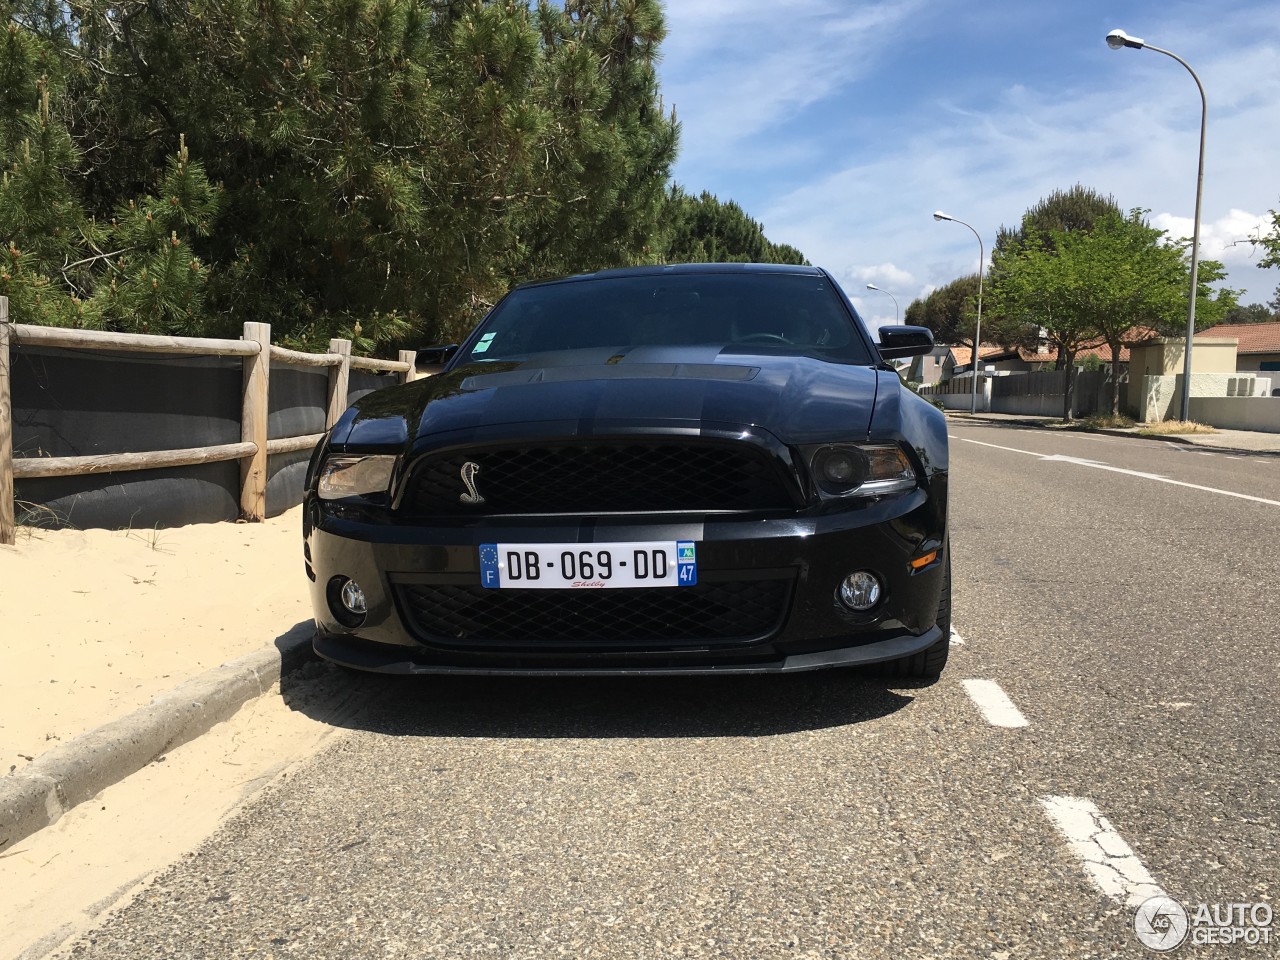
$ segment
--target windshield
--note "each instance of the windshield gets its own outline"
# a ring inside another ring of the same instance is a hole
[[[771,353],[798,354],[849,363],[874,363],[849,313],[829,280],[822,276],[787,274],[707,273],[596,278],[515,289],[487,318],[463,362],[522,360],[538,354],[592,348],[627,349],[641,347],[711,346],[729,353]]]

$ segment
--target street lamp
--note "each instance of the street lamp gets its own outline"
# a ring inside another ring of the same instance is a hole
[[[1169,51],[1149,44],[1139,38],[1132,37],[1118,28],[1107,35],[1106,42],[1111,49],[1148,49],[1166,55],[1178,62],[1190,73],[1198,88],[1202,105],[1198,168],[1191,259],[1191,272],[1186,342],[1184,354],[1184,374],[1181,395],[1181,418],[1184,422],[1190,419],[1189,408],[1193,342],[1195,331],[1195,315],[1198,286],[1198,259],[1201,217],[1201,203],[1204,174],[1205,142],[1207,119],[1207,102],[1203,86],[1195,71],[1181,58]]]
[[[867,289],[884,293],[889,296],[893,300],[895,307],[895,325],[898,321],[899,317],[899,309],[898,302],[892,293],[873,284],[869,283],[866,286]]]
[[[983,276],[985,264],[985,250],[982,239],[976,230],[968,223],[946,214],[941,211],[935,211],[932,217],[937,221],[948,221],[958,223],[970,229],[978,240],[980,249],[978,298],[977,307],[977,318],[974,341],[973,360],[973,377],[971,407],[971,414],[976,414],[976,401],[978,378],[979,351],[981,340],[982,301],[983,289]]]

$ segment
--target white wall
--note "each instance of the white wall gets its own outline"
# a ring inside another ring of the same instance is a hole
[[[920,394],[934,400],[940,400],[947,410],[971,411],[973,403],[972,373],[950,379],[942,383],[920,388]],[[976,412],[987,412],[991,411],[991,380],[989,376],[981,376],[978,384]]]
[[[1220,428],[1280,433],[1280,397],[1217,397],[1191,398],[1189,405],[1191,419]]]
[[[1231,398],[1257,396],[1266,396],[1270,391],[1270,376],[1255,377],[1251,374],[1193,374],[1191,378],[1190,397],[1193,403],[1198,398]],[[1143,376],[1142,390],[1138,398],[1138,419],[1147,423],[1179,418],[1182,376]]]

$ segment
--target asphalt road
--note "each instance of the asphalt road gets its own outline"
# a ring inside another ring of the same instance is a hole
[[[557,680],[352,678],[366,700],[329,748],[258,796],[194,855],[171,867],[128,906],[71,948],[73,957],[800,957],[1153,957],[1133,936],[1133,903],[1159,890],[1190,904],[1272,901],[1280,887],[1277,629],[1280,625],[1280,457],[1201,454],[1169,444],[952,421],[955,628],[961,640],[940,683],[908,688],[848,672],[771,678]],[[1185,946],[1182,954],[1234,957],[1242,946]],[[1070,828],[1087,826],[1074,848],[1052,813]],[[288,685],[282,695],[308,710],[302,689]],[[1009,700],[980,708],[993,689]],[[1253,952],[1280,956],[1278,943]]]

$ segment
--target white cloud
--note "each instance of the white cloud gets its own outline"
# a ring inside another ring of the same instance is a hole
[[[864,283],[873,283],[896,294],[897,289],[907,289],[915,285],[914,277],[910,272],[902,269],[891,263],[883,263],[879,265],[859,267],[851,270],[849,275]]]
[[[940,206],[971,223],[982,236],[988,258],[998,227],[1015,225],[1023,210],[1050,192],[1079,182],[1115,196],[1122,206],[1149,206],[1154,223],[1177,234],[1180,222],[1188,235],[1194,198],[1195,154],[1185,129],[1175,129],[1147,106],[1117,107],[1112,91],[1081,91],[1065,100],[1058,91],[1037,94],[1024,87],[1012,90],[978,117],[939,103],[928,135],[913,136],[894,152],[823,176],[780,196],[762,212],[774,232],[818,262],[851,263],[854,277],[872,269],[886,253],[898,260],[923,254],[927,263],[915,272],[936,285],[977,268],[976,243],[964,227],[930,221],[929,212]],[[1278,187],[1274,178],[1259,177],[1260,157],[1280,155],[1280,137],[1273,122],[1274,106],[1253,101],[1222,120],[1223,127],[1252,130],[1248,152],[1223,151],[1214,180],[1205,187],[1205,250],[1230,265],[1232,286],[1270,289],[1265,276],[1253,276],[1245,247],[1227,245],[1246,237],[1261,219],[1234,204],[1241,199],[1257,210]],[[847,228],[853,220],[876,225],[870,236]]]
[[[1202,258],[1220,260],[1229,269],[1255,266],[1259,253],[1250,240],[1266,232],[1270,225],[1270,216],[1249,213],[1243,210],[1231,209],[1226,215],[1214,221],[1201,223],[1200,254]],[[1165,213],[1151,217],[1152,225],[1167,232],[1170,238],[1190,240],[1194,231],[1193,217],[1181,217]]]
[[[827,0],[697,0],[670,5],[664,89],[685,122],[680,174],[689,188],[729,195],[765,225],[770,239],[795,245],[812,261],[833,269],[852,295],[871,281],[894,293],[901,305],[978,267],[977,241],[963,226],[930,219],[938,207],[973,224],[988,256],[1000,226],[1014,226],[1025,209],[1053,191],[1079,183],[1114,196],[1122,207],[1145,207],[1152,222],[1174,234],[1191,233],[1200,113],[1195,86],[1180,65],[1149,51],[1112,52],[1101,42],[1107,28],[1122,26],[1174,50],[1195,65],[1210,98],[1203,220],[1204,256],[1222,260],[1229,268],[1228,286],[1246,289],[1245,302],[1266,301],[1280,279],[1280,271],[1260,271],[1246,238],[1268,209],[1280,206],[1280,125],[1275,124],[1275,104],[1280,102],[1280,6],[1266,1],[1207,12],[1197,4],[1169,9],[1152,0],[1139,0],[1116,25],[1109,3],[1093,0],[1051,9],[1004,2],[964,11],[938,1],[864,7]],[[1032,54],[996,57],[980,43],[1000,43],[987,22],[1030,15],[1058,18],[1058,30],[1040,31]],[[931,63],[907,31],[938,33],[943,62]],[[876,301],[860,296],[866,316],[892,318],[888,299],[872,293]]]
[[[822,148],[817,142],[770,137],[746,151],[742,146],[847,86],[867,66],[867,59],[854,53],[868,44],[869,37],[905,23],[924,0],[851,5],[835,0],[683,0],[667,8],[668,39],[664,45],[663,96],[682,122],[681,167],[694,176],[707,167],[741,166],[780,169],[812,165]]]

